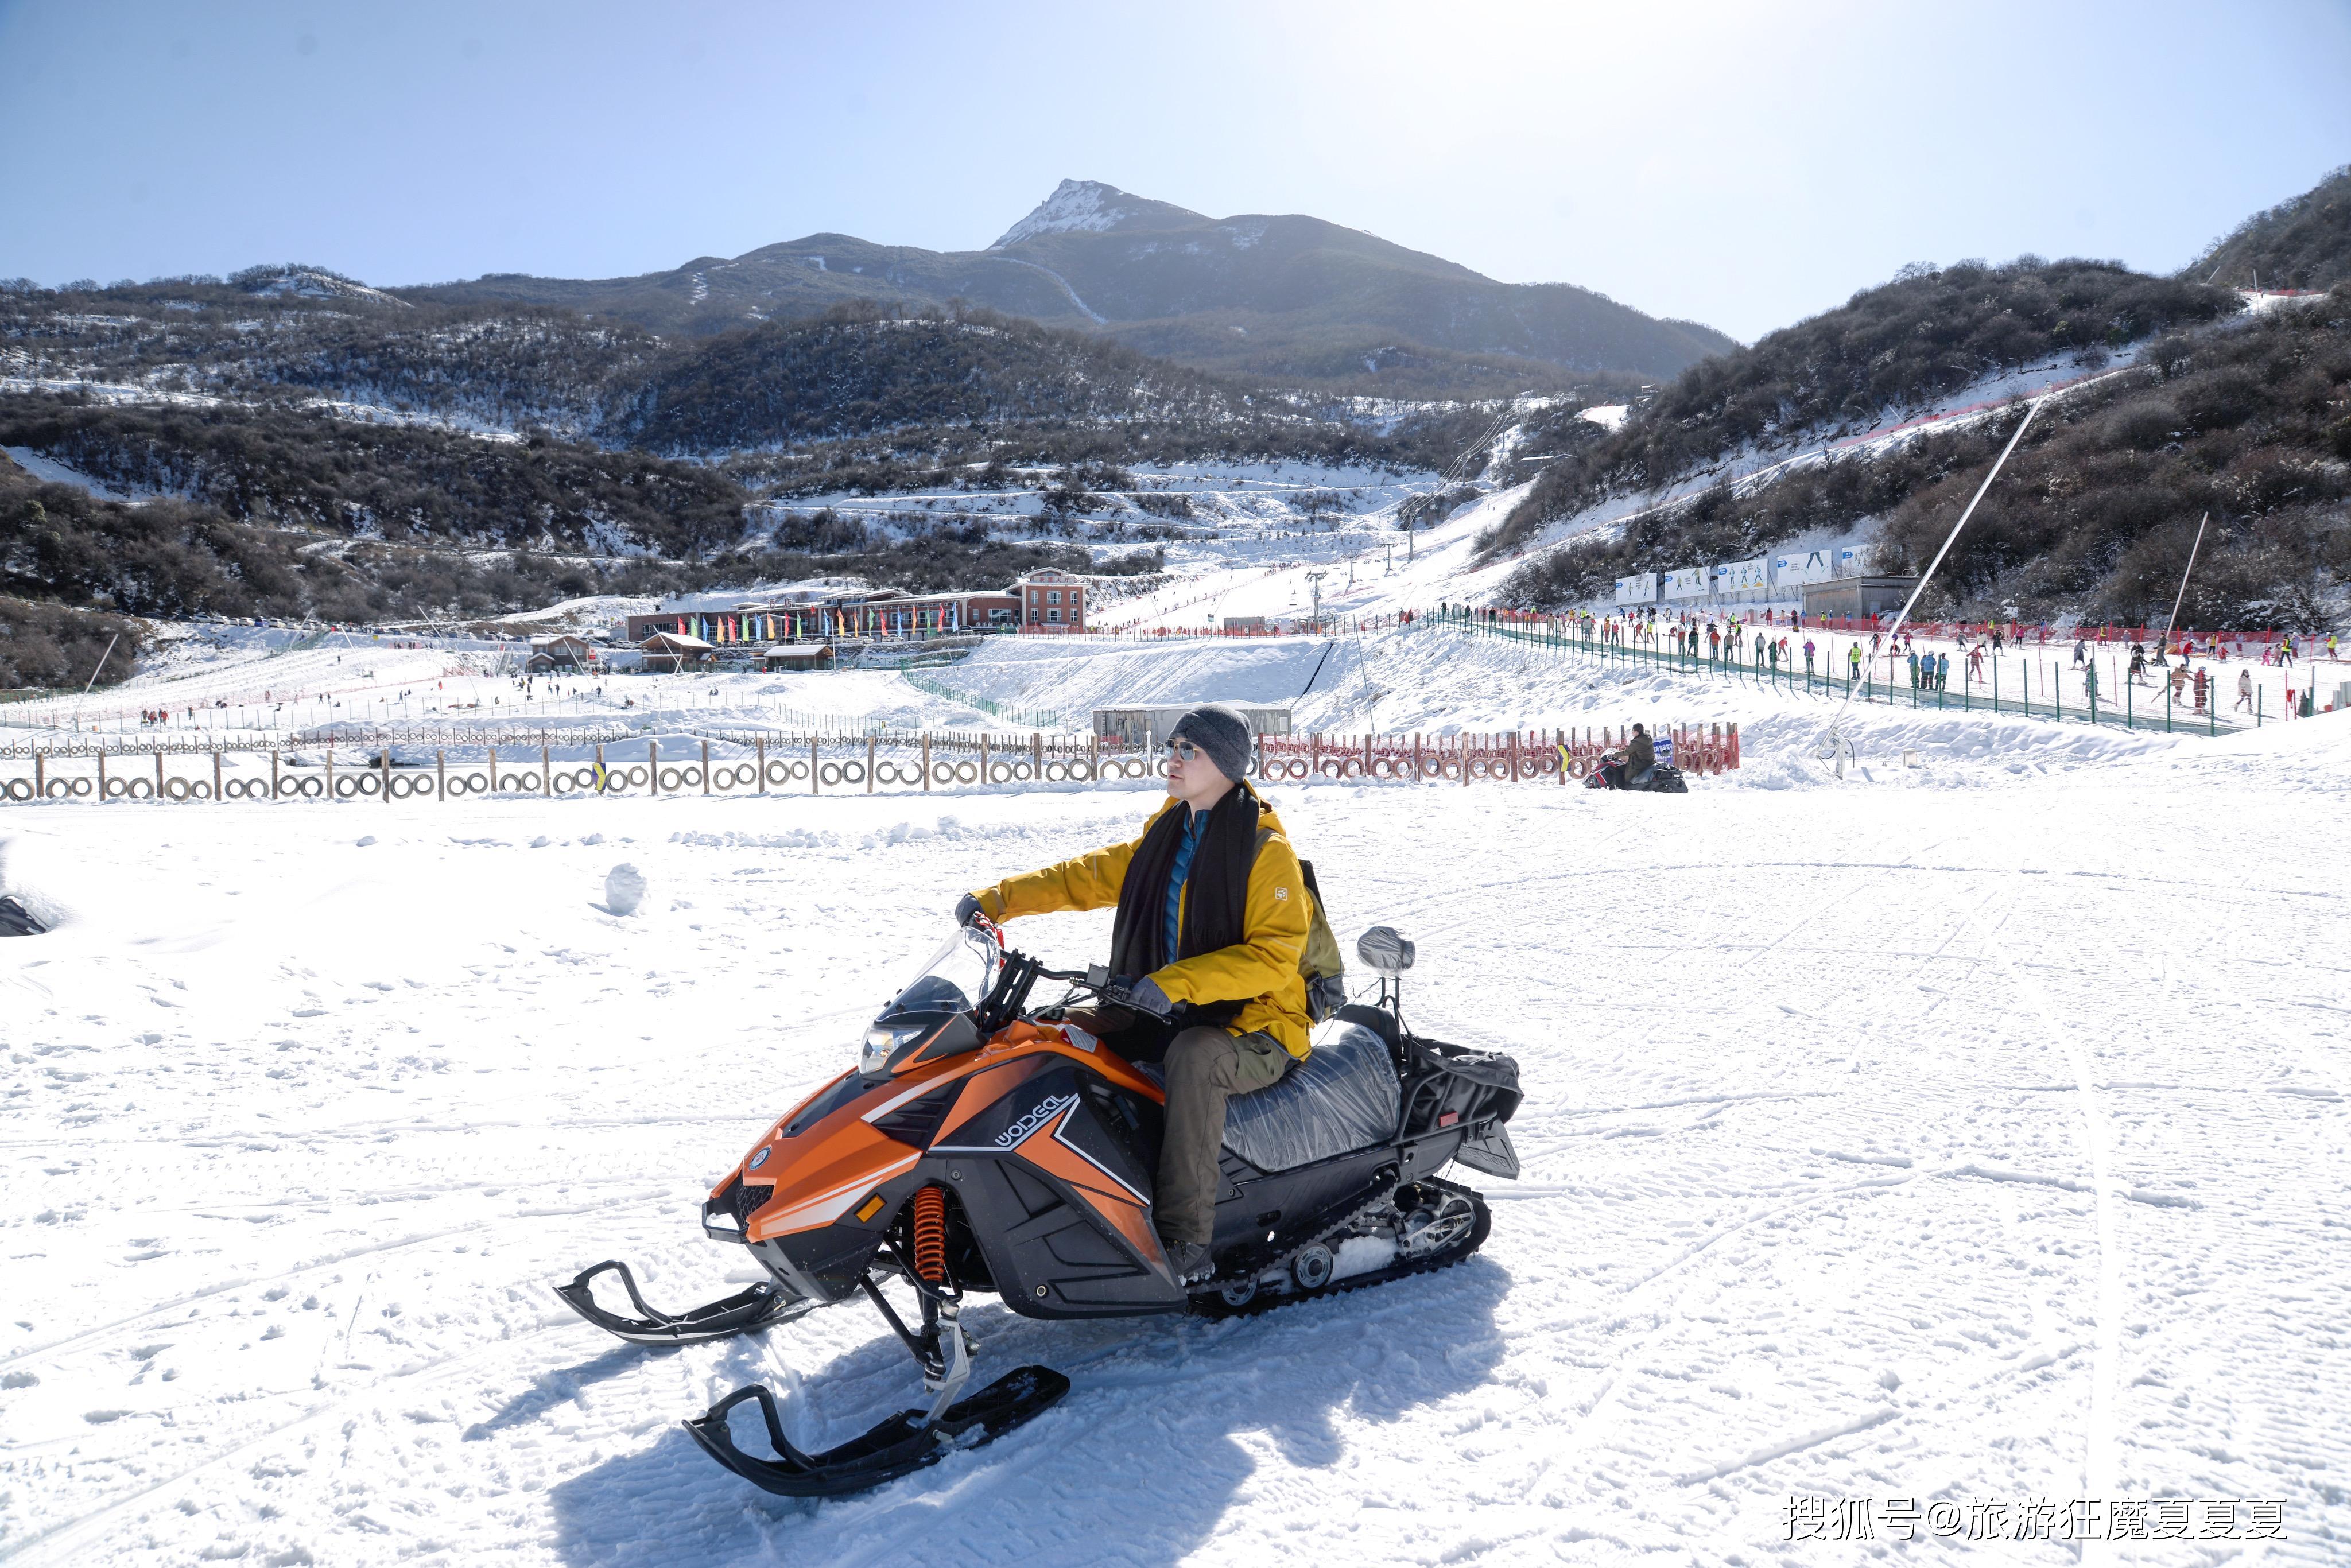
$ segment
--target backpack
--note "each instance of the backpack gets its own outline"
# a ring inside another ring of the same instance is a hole
[[[1302,859],[1299,862],[1307,894],[1311,920],[1309,936],[1298,967],[1305,980],[1309,1019],[1316,1025],[1332,1018],[1348,1001],[1344,987],[1343,953],[1329,922],[1312,863]],[[1258,831],[1255,850],[1260,853],[1273,830],[1262,827]]]

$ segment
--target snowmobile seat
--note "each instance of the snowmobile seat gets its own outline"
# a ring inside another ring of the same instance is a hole
[[[1342,1016],[1327,1025],[1306,1060],[1291,1068],[1279,1082],[1269,1088],[1233,1097],[1227,1105],[1224,1147],[1262,1171],[1287,1170],[1380,1144],[1395,1136],[1400,1112],[1399,1084],[1388,1040],[1364,1023]],[[1372,1010],[1350,1008],[1348,1013]]]

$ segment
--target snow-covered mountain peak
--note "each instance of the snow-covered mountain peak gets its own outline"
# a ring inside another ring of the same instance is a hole
[[[1000,250],[1045,235],[1077,232],[1106,232],[1124,226],[1134,226],[1138,220],[1202,222],[1200,215],[1165,204],[1138,197],[1100,182],[1064,179],[1042,203],[1008,230],[988,248]]]

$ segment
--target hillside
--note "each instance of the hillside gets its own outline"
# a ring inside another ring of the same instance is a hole
[[[1044,329],[989,313],[896,317],[848,306],[814,321],[759,325],[684,345],[658,363],[626,411],[607,424],[610,435],[662,450],[706,452],[817,441],[925,425],[1013,425],[1152,421],[1228,424],[1253,420],[1244,391],[1090,336]]]
[[[2181,276],[2242,288],[2324,290],[2351,277],[2351,164],[2337,170],[2312,190],[2252,217],[2181,271]]]
[[[2201,517],[2211,520],[2181,612],[2186,625],[2317,628],[2335,623],[2351,564],[2351,283],[2316,299],[2154,341],[2133,370],[2051,402],[1928,587],[1924,611],[2144,623],[2168,614]],[[2000,415],[1828,463],[1796,466],[1754,485],[1714,485],[1687,500],[1531,557],[1505,581],[1504,601],[1543,608],[1608,596],[1615,576],[1747,557],[1802,534],[1850,531],[1881,518],[1876,564],[1896,573],[1922,570],[2015,427],[2019,407]]]
[[[1528,498],[1487,543],[1488,559],[1515,548],[1548,523],[1609,497],[1647,491],[1750,450],[1792,449],[1831,442],[1970,387],[1998,372],[2069,354],[2085,369],[2104,364],[2113,350],[2177,326],[2214,320],[2238,308],[2227,290],[2134,273],[2116,263],[2023,257],[1998,267],[1969,261],[1946,268],[1910,267],[1888,284],[1856,293],[1845,306],[1774,332],[1750,347],[1692,367],[1639,407],[1620,429],[1550,465]]]
[[[1054,325],[1098,332],[1183,364],[1290,384],[1390,395],[1455,395],[1556,387],[1601,372],[1664,376],[1733,346],[1724,335],[1694,323],[1657,319],[1571,285],[1504,285],[1453,263],[1309,216],[1250,214],[1217,220],[1091,182],[1067,182],[985,251],[934,252],[823,233],[726,259],[704,256],[665,272],[627,278],[569,281],[508,275],[396,291],[402,298],[445,303],[556,306],[632,322],[665,334],[716,334],[758,321],[813,316],[849,300],[943,308],[958,302]]]

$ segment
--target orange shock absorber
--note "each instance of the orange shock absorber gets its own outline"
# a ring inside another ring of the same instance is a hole
[[[927,1185],[917,1191],[913,1199],[913,1234],[914,1265],[916,1273],[928,1283],[942,1285],[947,1283],[946,1194],[936,1185]]]

